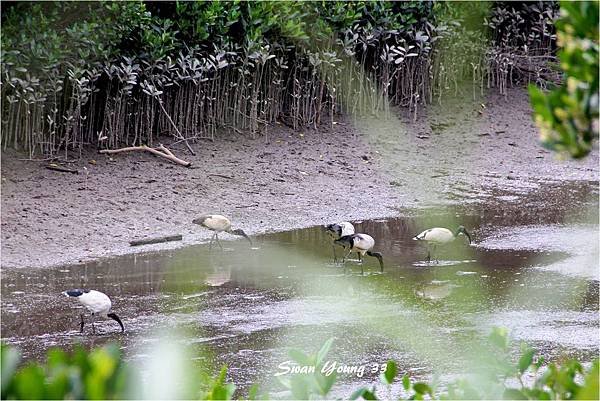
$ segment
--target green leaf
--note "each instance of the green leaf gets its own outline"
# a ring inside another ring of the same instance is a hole
[[[527,349],[520,358],[518,364],[518,369],[521,374],[522,374],[531,366],[535,352],[533,349]]]
[[[18,350],[12,347],[2,345],[0,349],[1,367],[1,377],[2,399],[6,399],[6,393],[11,384],[13,380],[16,369],[20,360],[20,354]]]
[[[259,387],[256,383],[252,385],[248,391],[248,394],[247,399],[250,400],[256,400],[258,397]]]
[[[356,400],[360,398],[364,399],[365,400],[377,400],[377,398],[373,390],[368,389],[363,387],[364,388],[360,388],[353,393],[352,394],[349,399],[352,400]]]
[[[316,356],[315,366],[320,366],[323,362],[325,358],[330,350],[334,341],[334,338],[329,338],[324,344],[318,352]]]
[[[45,393],[45,376],[42,367],[36,364],[29,364],[17,373],[15,379],[16,395],[18,399],[25,399],[32,400],[45,398],[44,391]]]
[[[414,389],[416,393],[421,394],[428,394],[432,395],[432,390],[428,384],[422,382],[418,382],[413,385],[413,389]]]
[[[402,379],[403,388],[407,391],[410,389],[410,385],[411,385],[409,374],[408,373],[404,375]]]
[[[314,365],[313,358],[310,357],[301,351],[296,349],[292,349],[288,351],[289,356],[298,364],[302,366],[312,366]]]
[[[597,359],[593,364],[592,367],[584,378],[584,382],[580,389],[575,393],[575,398],[579,400],[596,400],[600,399],[599,376],[600,378],[600,363]]]
[[[309,386],[304,377],[300,375],[296,375],[291,378],[291,391],[294,398],[298,400],[305,400],[309,399]]]
[[[394,380],[397,374],[397,366],[395,362],[393,361],[388,361],[386,367],[385,371],[381,374],[381,380],[386,384],[391,385]]]
[[[508,347],[509,342],[508,339],[508,332],[506,328],[493,327],[491,334],[488,337],[488,338],[492,344],[505,351]]]
[[[323,397],[327,395],[331,389],[337,378],[337,373],[333,372],[332,374],[327,376],[317,372],[314,375],[314,377],[316,382],[320,393]]]

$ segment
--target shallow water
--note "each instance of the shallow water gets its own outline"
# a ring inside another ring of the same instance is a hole
[[[314,353],[330,336],[336,339],[328,361],[366,368],[363,378],[350,373],[339,375],[338,396],[349,396],[351,387],[378,382],[378,373],[371,372],[391,358],[398,362],[401,374],[408,372],[415,378],[429,378],[434,372],[449,380],[472,364],[480,343],[494,325],[508,327],[517,349],[519,340],[528,342],[550,361],[572,356],[588,362],[599,354],[598,226],[596,217],[565,210],[557,200],[544,216],[516,212],[523,206],[491,203],[460,208],[409,212],[410,218],[356,222],[357,231],[370,233],[377,241],[376,249],[384,254],[385,270],[381,274],[376,259],[366,257],[363,276],[357,260],[348,260],[345,268],[332,262],[332,248],[321,226],[255,237],[253,249],[244,241],[223,241],[224,251],[203,245],[157,254],[136,255],[53,269],[2,269],[2,339],[21,348],[25,359],[40,359],[50,346],[69,348],[80,342],[89,347],[120,340],[127,359],[144,363],[150,358],[148,350],[160,340],[157,328],[169,329],[180,328],[187,334],[181,342],[190,348],[191,358],[208,366],[229,365],[229,376],[243,393],[252,382],[264,383],[276,397],[282,389],[274,378],[290,347]],[[101,335],[78,334],[78,303],[59,294],[63,290],[77,286],[105,291],[112,298],[114,311],[124,320],[126,334],[118,333],[116,322],[106,320],[97,325]],[[460,222],[472,231],[474,242],[470,247],[463,238],[438,253],[439,263],[425,262],[426,249],[410,237],[433,225],[454,227]]]

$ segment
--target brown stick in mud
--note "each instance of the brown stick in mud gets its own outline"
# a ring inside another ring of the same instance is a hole
[[[71,169],[54,165],[49,165],[45,168],[52,170],[60,172],[63,172],[75,174],[79,174],[79,171],[74,169]]]
[[[177,164],[187,167],[191,167],[191,162],[184,161],[173,155],[174,154],[162,145],[160,147],[161,151],[144,145],[141,146],[128,147],[117,149],[108,149],[100,150],[99,153],[108,154],[114,154],[129,151],[147,151],[158,156],[165,158],[172,161]]]
[[[138,240],[134,240],[129,242],[130,246],[137,246],[151,244],[161,243],[174,241],[178,241],[182,240],[182,235],[178,234],[180,235],[174,235],[162,237],[151,238]]]

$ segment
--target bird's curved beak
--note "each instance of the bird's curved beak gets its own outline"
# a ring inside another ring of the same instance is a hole
[[[469,241],[469,244],[473,243],[472,242],[470,234],[465,230],[463,231],[464,233],[467,237]]]
[[[383,258],[381,254],[378,253],[374,256],[376,256],[379,262],[380,266],[380,269],[382,273],[384,270],[384,265]]]
[[[114,313],[110,313],[106,316],[116,321],[120,326],[122,330],[123,333],[124,331],[124,326],[122,322],[119,317],[115,314]]]
[[[249,236],[248,236],[244,233],[242,233],[242,236],[246,238],[249,242],[251,246],[253,245],[252,241]]]
[[[241,229],[237,229],[233,231],[230,232],[233,234],[237,235],[242,236],[249,241],[249,242],[251,246],[253,245],[252,241],[248,235],[242,230]]]

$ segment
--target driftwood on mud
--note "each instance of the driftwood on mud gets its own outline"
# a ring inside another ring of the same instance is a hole
[[[178,241],[182,240],[182,234],[177,234],[179,235],[175,235],[160,237],[143,239],[139,240],[134,240],[129,242],[130,246],[136,246],[152,244],[168,242],[174,241]]]
[[[186,167],[190,167],[192,163],[183,160],[177,157],[168,149],[161,144],[158,149],[153,148],[145,145],[140,146],[128,147],[117,149],[108,149],[100,150],[99,153],[108,154],[113,154],[130,151],[147,151],[153,154],[170,160],[175,163]]]
[[[56,165],[47,165],[46,168],[50,170],[61,172],[76,174],[79,174],[79,171],[75,169],[71,169],[69,168],[63,167]]]

